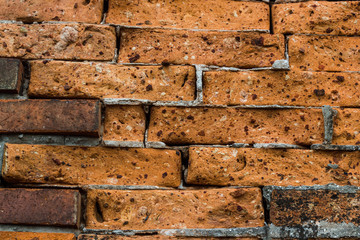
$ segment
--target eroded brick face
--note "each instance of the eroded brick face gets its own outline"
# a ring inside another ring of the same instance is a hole
[[[6,239],[25,240],[72,240],[76,240],[76,238],[74,234],[59,233],[45,233],[25,232],[0,232],[0,235],[1,239]]]
[[[133,239],[144,240],[149,240],[153,239],[166,240],[170,239],[170,240],[174,239],[193,240],[222,240],[226,239],[235,240],[259,240],[259,238],[245,238],[247,237],[242,238],[238,237],[239,238],[224,238],[202,237],[198,238],[190,237],[174,237],[157,235],[147,236],[125,236],[105,235],[91,235],[87,234],[89,235],[82,235],[78,237],[78,240],[93,240],[97,239],[98,240],[129,240]]]

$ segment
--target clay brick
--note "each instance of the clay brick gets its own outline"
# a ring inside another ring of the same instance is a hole
[[[76,240],[76,239],[74,234],[60,233],[52,233],[24,232],[0,232],[0,238],[4,240],[54,240]]]
[[[185,144],[221,144],[242,143],[283,143],[305,145],[309,145],[323,142],[323,117],[320,109],[251,109],[229,108],[197,108],[155,107],[151,109],[148,141],[159,141],[170,145]]]
[[[26,189],[16,188],[6,189],[0,189],[0,223],[3,224],[50,225],[76,227],[79,225],[80,217],[80,192],[73,190],[36,189]]]
[[[0,31],[2,34],[0,40],[0,57],[13,57],[27,59],[48,59],[81,60],[112,60],[116,44],[115,31],[113,27],[102,25],[76,24],[44,24],[24,25],[20,24],[0,23]]]
[[[360,47],[360,37],[332,36],[310,36],[300,35],[298,36],[293,36],[289,37],[289,47],[290,65],[292,69],[296,69],[314,71],[360,71],[360,62],[358,58]]]
[[[3,20],[11,20],[22,21],[26,23],[49,21],[60,21],[77,22],[100,23],[102,19],[103,4],[103,0],[60,0],[62,1],[56,0],[47,1],[31,0],[26,1],[20,0],[0,0],[0,19]]]
[[[109,235],[99,235],[90,234],[86,235],[80,235],[77,240],[129,240],[133,239],[146,240],[157,239],[162,240],[175,239],[196,240],[227,240],[225,239],[232,240],[260,240],[260,238],[247,238],[235,237],[237,238],[226,237],[222,238],[222,237],[215,238],[217,237],[199,237],[195,238],[191,237],[175,237],[158,235],[144,236],[129,236]]]
[[[121,32],[121,39],[119,57],[119,63],[130,63],[134,62],[143,63],[155,63],[190,64],[200,64],[224,66],[244,68],[261,67],[271,67],[275,60],[284,59],[284,37],[281,35],[273,35],[265,33],[251,32],[214,32],[208,31],[204,32],[179,30],[145,29],[135,29],[123,29]]]
[[[72,185],[151,185],[169,187],[176,187],[180,185],[181,173],[181,155],[179,151],[158,149],[122,148],[89,147],[56,146],[36,145],[6,144],[6,152],[3,163],[2,175],[5,181],[15,183],[54,184],[67,186]]]
[[[182,1],[178,0],[174,1],[167,0],[153,1],[121,0],[113,0],[109,2],[109,10],[107,16],[106,22],[115,24],[131,26],[137,26],[141,25],[149,27],[179,28],[192,29],[235,30],[251,30],[256,29],[269,30],[269,4],[262,2],[246,2],[222,0],[210,0],[203,2],[194,0]]]
[[[3,92],[9,92],[18,93],[20,89],[23,75],[23,66],[20,60],[16,59],[0,58],[0,91]]]
[[[100,105],[98,101],[92,100],[0,100],[0,133],[46,133],[67,134],[86,135],[97,136],[100,128]]]
[[[142,106],[123,106],[115,105],[113,106],[107,106],[105,112],[105,118],[103,140],[114,141],[127,141],[142,142],[144,141],[145,129],[146,116]]]
[[[189,160],[188,173],[186,182],[190,184],[226,186],[229,185],[254,186],[260,186],[273,185],[278,186],[325,185],[330,183],[334,183],[338,185],[355,185],[359,186],[360,173],[360,169],[356,164],[360,156],[360,152],[331,152],[295,149],[268,149],[246,148],[221,148],[191,147],[189,150]],[[336,165],[336,170],[331,167]]]
[[[360,145],[360,134],[359,136],[360,128],[360,109],[336,109],[338,113],[334,119],[334,130],[333,139],[332,143],[339,145]]]
[[[303,106],[321,106],[325,105],[346,106],[360,106],[360,94],[357,89],[360,82],[360,73],[341,73],[319,72],[297,71],[277,71],[265,70],[263,71],[243,71],[239,72],[219,71],[204,72],[203,84],[204,103],[208,104],[223,105],[276,105]]]
[[[195,99],[195,69],[191,66],[169,66],[165,67],[159,66],[124,66],[102,63],[64,62],[62,61],[31,61],[31,79],[29,89],[29,95],[33,97],[62,98],[119,98],[142,99],[157,101],[174,101],[183,100],[190,101]]]
[[[293,226],[309,224],[315,222],[326,221],[330,223],[354,223],[357,227],[360,223],[359,215],[360,213],[359,207],[360,195],[358,192],[354,193],[347,193],[329,190],[274,190],[271,195],[270,212],[270,222],[277,226]]]
[[[118,229],[123,230],[134,229],[141,230],[160,229],[213,228],[259,227],[264,226],[264,219],[261,192],[259,188],[247,188],[242,190],[232,189],[181,190],[145,190],[133,191],[111,190],[89,190],[87,198],[88,202],[86,213],[86,228],[91,229]],[[241,197],[237,194],[241,190]]]
[[[347,35],[358,35],[360,32],[357,21],[360,21],[360,15],[358,14],[360,10],[360,1],[341,1],[337,2],[317,1],[307,1],[309,2],[284,4],[276,4],[272,6],[274,33],[292,34],[296,33],[315,34]]]

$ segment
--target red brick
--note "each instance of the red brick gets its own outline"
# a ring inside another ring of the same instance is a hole
[[[0,238],[4,240],[8,239],[9,240],[76,240],[76,238],[74,234],[62,233],[48,233],[28,232],[0,232]]]
[[[348,109],[336,109],[338,113],[334,119],[334,132],[333,139],[332,143],[339,145],[360,145],[360,109]]]
[[[25,1],[19,0],[0,0],[0,19],[3,20],[11,20],[22,21],[26,23],[49,21],[60,21],[77,22],[100,23],[102,19],[103,4],[103,0],[91,0],[87,1],[81,0],[52,0],[48,1],[30,0]]]
[[[3,163],[2,175],[6,182],[17,183],[52,184],[69,186],[70,185],[151,185],[167,187],[176,187],[180,185],[181,175],[181,155],[179,151],[158,149],[124,148],[88,147],[55,146],[39,145],[30,145],[6,144],[6,152]]]
[[[360,17],[359,13],[360,9],[360,1],[341,1],[337,2],[319,1],[310,1],[306,2],[281,4],[276,4],[272,6],[274,33],[292,34],[296,33],[317,34],[346,35],[358,35],[360,32],[357,22],[360,22]]]
[[[210,0],[203,2],[194,0],[182,1],[171,1],[167,0],[153,1],[121,0],[113,0],[109,2],[109,10],[107,15],[106,22],[120,25],[137,26],[173,28],[198,29],[238,30],[251,30],[256,29],[269,30],[269,4],[262,2],[248,2],[221,0]]]
[[[292,69],[296,69],[312,71],[360,71],[360,62],[358,58],[360,47],[360,37],[332,36],[311,36],[299,35],[289,37],[289,47],[290,65]]]
[[[191,66],[170,66],[166,67],[158,66],[124,66],[105,63],[94,63],[74,62],[52,61],[48,62],[38,61],[31,61],[31,79],[29,87],[29,95],[33,97],[60,98],[119,98],[142,99],[157,101],[174,101],[183,100],[190,101],[195,99],[195,69]]]
[[[0,216],[0,223],[3,224],[50,225],[73,227],[77,227],[79,225],[80,217],[80,192],[73,190],[36,189],[28,189],[14,188],[8,189],[2,188],[0,191],[0,210],[2,214]]]
[[[4,33],[0,39],[0,57],[10,57],[28,59],[48,59],[81,60],[112,60],[113,58],[116,45],[116,40],[115,31],[113,27],[102,25],[76,24],[35,24],[31,25],[27,24],[20,24],[0,23],[0,32]]]
[[[196,240],[222,240],[226,239],[231,240],[260,240],[260,238],[245,238],[239,237],[233,238],[225,237],[227,238],[218,237],[220,238],[206,237],[195,237],[197,238],[191,237],[174,237],[158,235],[144,236],[129,236],[109,235],[100,235],[89,234],[85,235],[80,235],[77,240],[128,240],[133,239],[146,240],[157,239],[162,240],[175,239]]]
[[[100,105],[98,101],[92,100],[0,100],[0,111],[0,133],[46,133],[88,135],[97,136],[100,128]]]
[[[346,106],[360,106],[360,94],[357,88],[360,82],[360,73],[346,73],[348,72],[339,73],[299,71],[275,71],[265,70],[263,71],[242,71],[238,72],[222,71],[212,71],[204,73],[204,87],[203,91],[204,95],[204,103],[218,105],[278,105],[301,106],[321,106],[325,105]]]
[[[244,189],[217,189],[195,190],[143,190],[133,191],[111,190],[89,190],[87,198],[88,202],[86,212],[86,228],[91,229],[117,229],[122,230],[135,229],[139,230],[160,229],[213,228],[259,227],[264,226],[264,219],[262,203],[261,190],[257,188],[248,188]]]
[[[211,108],[153,107],[151,113],[148,141],[160,141],[170,145],[197,144],[221,144],[242,143],[282,143],[306,145],[310,145],[316,143],[322,143],[324,130],[322,113],[320,109],[252,109],[230,108]]]
[[[142,63],[160,63],[185,64],[200,64],[224,66],[244,68],[261,67],[267,67],[271,66],[275,60],[284,59],[284,39],[282,35],[273,35],[265,33],[251,32],[214,32],[208,31],[204,32],[179,30],[145,29],[138,29],[123,29],[121,32],[121,39],[119,57],[119,63],[127,63],[131,62]]]
[[[356,163],[360,156],[360,152],[333,152],[293,149],[268,149],[246,148],[219,148],[197,147],[191,147],[189,150],[189,160],[188,173],[186,182],[190,184],[226,186],[228,185],[241,186],[260,186],[273,185],[278,186],[325,185],[331,183],[339,185],[354,185],[359,186],[360,170]],[[336,170],[328,166],[336,165]]]
[[[354,193],[345,193],[337,191],[325,190],[279,190],[281,189],[272,191],[270,207],[270,222],[277,226],[295,226],[309,224],[320,221],[326,221],[330,223],[351,223],[357,226],[360,224],[359,217],[360,211],[358,207],[360,196],[358,192]]]

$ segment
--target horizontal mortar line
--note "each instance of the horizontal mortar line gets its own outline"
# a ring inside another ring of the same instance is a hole
[[[28,232],[47,233],[72,233],[76,235],[80,234],[80,230],[72,228],[61,227],[49,226],[40,226],[18,225],[0,224],[0,233],[1,231],[20,232]]]
[[[314,144],[310,146],[311,149],[316,150],[320,150],[337,151],[359,151],[360,149],[360,145],[345,145],[323,144]]]
[[[55,25],[59,24],[64,25],[68,24],[71,25],[86,25],[99,26],[103,26],[114,27],[114,26],[109,24],[95,23],[82,22],[68,21],[44,21],[28,23],[25,23],[21,21],[11,20],[0,20],[0,24],[10,24],[25,25],[29,26],[30,25]]]
[[[359,38],[360,36],[360,35],[340,35],[324,34],[308,33],[295,33],[291,34],[286,34],[286,37],[295,36],[312,36],[317,37],[315,36],[324,37],[322,36],[329,37],[344,37],[355,38]],[[322,1],[327,1],[325,0],[319,0]]]

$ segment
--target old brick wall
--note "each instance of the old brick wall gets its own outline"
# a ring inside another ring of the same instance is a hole
[[[0,0],[0,151],[1,159],[0,216],[0,239],[27,240],[212,239],[360,239],[360,64],[360,1],[319,1],[285,0],[268,1],[220,0]]]

